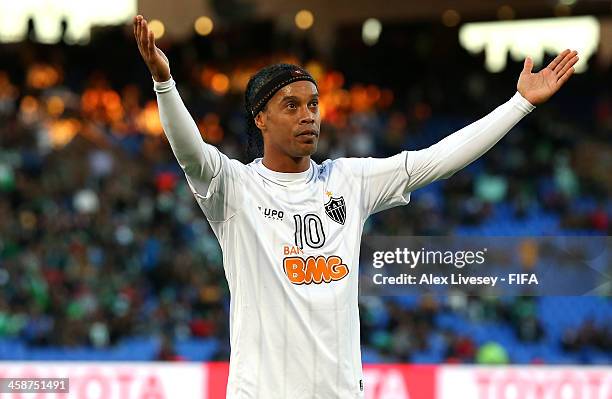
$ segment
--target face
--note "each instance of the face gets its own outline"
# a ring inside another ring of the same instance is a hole
[[[318,92],[316,86],[311,81],[298,81],[289,84],[278,91],[268,102],[265,109],[260,112],[255,119],[256,126],[262,131],[264,142],[264,150],[267,152],[284,154],[294,158],[309,156],[316,151],[320,130],[320,117],[318,99]]]

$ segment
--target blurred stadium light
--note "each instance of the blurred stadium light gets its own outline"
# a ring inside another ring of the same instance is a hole
[[[36,30],[37,40],[44,43],[56,43],[60,41],[64,33],[62,27],[62,21],[66,22],[65,40],[69,43],[84,43],[88,42],[92,25],[116,25],[127,20],[136,13],[137,5],[137,0],[76,1],[68,0],[24,0],[16,1],[0,0],[0,42],[18,42],[24,39],[28,33],[28,21],[31,17]]]
[[[584,72],[587,67],[587,60],[594,54],[598,47],[600,34],[600,24],[595,17],[581,17],[511,21],[469,23],[461,27],[459,34],[459,40],[462,46],[471,52],[477,54],[484,50],[486,55],[485,66],[491,72],[498,72],[505,69],[508,51],[515,61],[521,61],[528,55],[533,59],[536,67],[542,64],[546,52],[560,52],[567,48],[577,49],[582,59],[575,65],[576,73]]]

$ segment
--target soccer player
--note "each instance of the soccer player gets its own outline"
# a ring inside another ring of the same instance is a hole
[[[163,128],[197,202],[208,220],[222,248],[224,268],[231,294],[230,317],[231,353],[227,397],[232,399],[255,398],[267,399],[362,398],[364,389],[360,350],[358,302],[358,264],[361,232],[365,221],[371,214],[410,202],[410,192],[439,179],[448,178],[484,154],[537,105],[551,97],[572,76],[578,57],[575,51],[564,50],[543,71],[532,73],[532,60],[527,58],[517,83],[517,92],[506,102],[484,117],[426,149],[402,152],[387,159],[351,158],[328,160],[318,165],[311,158],[317,147],[320,131],[317,84],[307,71],[296,65],[279,64],[263,68],[250,79],[245,94],[246,110],[250,118],[252,131],[263,136],[264,156],[246,165],[230,159],[213,146],[206,144],[181,99],[171,76],[168,60],[158,47],[144,17],[134,17],[134,32],[139,50],[152,75]]]

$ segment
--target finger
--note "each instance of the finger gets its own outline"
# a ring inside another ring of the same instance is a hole
[[[133,30],[134,36],[136,40],[137,44],[138,42],[138,22],[137,17],[134,17],[133,22]]]
[[[139,19],[137,25],[137,41],[140,49],[142,50],[142,21],[143,20]]]
[[[557,82],[557,87],[559,88],[565,84],[575,71],[575,68],[571,67],[565,73]]]
[[[143,20],[142,23],[141,42],[143,48],[147,53],[147,55],[149,55],[148,50],[148,39],[149,31],[146,20]]]
[[[579,59],[577,56],[575,56],[567,63],[565,65],[562,70],[560,70],[557,74],[558,77],[563,77],[567,71],[577,63]]]
[[[569,49],[566,49],[557,56],[547,67],[553,70],[570,51]]]
[[[533,60],[529,57],[527,57],[524,61],[524,65],[523,72],[526,73],[531,73],[533,66]]]
[[[561,71],[566,65],[569,62],[577,55],[577,52],[573,51],[572,51],[563,58],[553,70],[553,71],[559,75],[559,71]]]
[[[140,15],[136,17],[136,30],[138,42],[140,43],[140,39],[142,28],[142,18]]]
[[[156,54],[155,49],[155,42],[154,33],[151,29],[151,31],[149,31],[148,40],[149,46],[148,50],[150,55],[154,55]]]
[[[134,31],[136,43],[140,53],[142,54],[140,55],[144,55],[141,43],[141,25],[140,20],[136,20],[135,25]]]

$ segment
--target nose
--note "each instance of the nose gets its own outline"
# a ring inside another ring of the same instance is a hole
[[[301,111],[299,116],[300,120],[300,124],[310,124],[314,123],[315,119],[315,114],[307,105],[303,107],[301,107]]]

